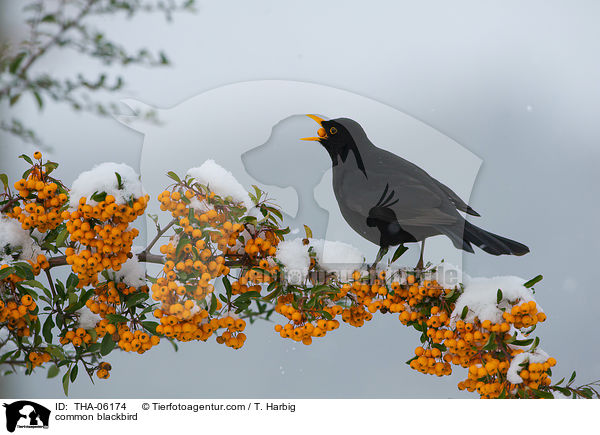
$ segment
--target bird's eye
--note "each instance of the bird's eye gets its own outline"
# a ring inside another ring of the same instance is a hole
[[[333,135],[337,133],[337,129],[335,127],[331,127],[329,131],[331,132],[329,133]]]

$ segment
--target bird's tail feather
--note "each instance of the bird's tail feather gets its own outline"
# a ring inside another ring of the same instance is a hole
[[[463,240],[468,243],[471,243],[488,253],[494,255],[515,255],[520,256],[530,252],[529,248],[525,245],[516,241],[488,232],[474,225],[467,221],[465,221]]]

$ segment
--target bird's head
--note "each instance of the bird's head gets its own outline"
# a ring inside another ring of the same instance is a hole
[[[352,154],[356,157],[356,162],[360,169],[364,171],[364,167],[361,155],[361,152],[366,151],[365,147],[372,146],[360,124],[353,120],[346,118],[339,118],[330,120],[326,120],[314,115],[306,115],[318,123],[320,127],[317,131],[318,136],[302,138],[302,140],[313,141],[319,142],[328,152],[332,160],[334,167],[341,162],[345,162],[348,156]]]
[[[350,132],[340,121],[346,121],[346,119],[341,119],[325,120],[315,115],[306,115],[318,123],[320,127],[317,131],[318,136],[302,138],[301,140],[312,141],[319,141],[325,148],[330,149],[350,146],[354,141]]]

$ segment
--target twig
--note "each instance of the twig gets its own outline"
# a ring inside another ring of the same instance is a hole
[[[18,75],[24,79],[28,70],[34,62],[55,44],[59,41],[60,37],[68,30],[74,26],[89,13],[91,7],[99,0],[88,0],[87,4],[84,7],[74,19],[66,21],[61,27],[59,31],[43,46],[33,55],[30,57],[20,70]]]
[[[53,297],[54,298],[56,298],[56,292],[55,288],[51,275],[49,268],[44,270],[47,277],[49,284]]]
[[[166,260],[166,256],[159,254],[155,254],[147,253],[145,250],[140,253],[137,256],[139,262],[143,262],[157,264],[164,264]],[[49,269],[56,267],[63,266],[67,265],[66,256],[62,255],[63,256],[52,257],[48,259],[49,265]],[[223,264],[229,267],[232,266],[240,266],[244,264],[239,261],[227,261]]]
[[[152,248],[164,234],[167,231],[177,222],[177,219],[173,219],[162,229],[161,230],[159,226],[157,226],[157,234],[154,239],[150,242],[144,251],[147,255],[151,253],[150,252]]]

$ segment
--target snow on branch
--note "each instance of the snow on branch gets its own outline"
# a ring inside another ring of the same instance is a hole
[[[120,204],[125,204],[132,199],[139,198],[145,195],[145,193],[139,176],[133,168],[124,163],[105,162],[95,166],[90,170],[81,173],[73,183],[70,192],[70,207],[73,209],[77,208],[80,198],[87,197],[87,203],[91,205],[97,205],[101,199],[97,196],[102,194],[111,195],[115,198],[115,203]]]
[[[24,230],[19,222],[1,215],[0,220],[0,263],[9,263],[16,260],[35,260],[41,252],[35,241],[30,235],[29,231]]]
[[[247,210],[251,209],[253,204],[246,190],[237,180],[232,173],[219,165],[213,160],[207,160],[201,166],[192,168],[188,170],[186,175],[193,178],[197,183],[208,186],[209,189],[217,195],[223,198],[230,197],[236,202],[241,202]]]

